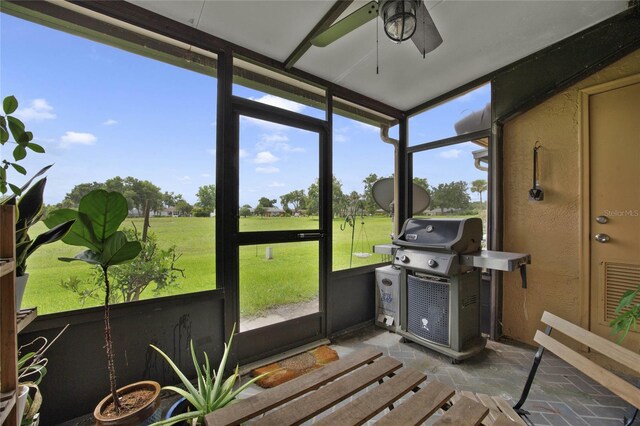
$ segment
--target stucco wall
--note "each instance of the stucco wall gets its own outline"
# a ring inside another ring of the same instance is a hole
[[[504,251],[531,253],[533,263],[528,268],[528,289],[521,289],[519,273],[505,273],[503,296],[503,334],[520,341],[531,343],[536,329],[541,328],[539,320],[543,311],[548,310],[580,325],[581,319],[581,295],[580,272],[580,213],[581,205],[580,182],[580,122],[579,89],[640,73],[640,49],[505,124],[504,131]],[[542,146],[539,152],[540,185],[545,191],[544,202],[528,201],[528,191],[532,185],[532,149],[537,140]]]

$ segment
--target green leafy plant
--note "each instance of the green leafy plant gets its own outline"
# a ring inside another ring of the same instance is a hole
[[[217,370],[211,370],[209,359],[205,351],[204,356],[205,363],[200,367],[192,341],[190,341],[190,348],[193,362],[197,376],[197,387],[193,385],[177,366],[164,352],[154,345],[149,345],[154,349],[164,358],[178,376],[185,388],[183,389],[173,386],[166,386],[162,388],[172,391],[182,396],[190,403],[194,410],[186,413],[179,414],[169,419],[154,423],[153,426],[170,425],[184,421],[195,420],[197,424],[203,424],[204,416],[233,402],[238,395],[250,385],[264,377],[267,373],[253,378],[237,389],[233,390],[235,384],[239,377],[238,366],[230,376],[223,382],[222,380],[230,350],[235,330],[235,325],[229,341],[225,346],[225,350]]]
[[[0,145],[3,146],[8,143],[15,143],[16,147],[13,150],[13,162],[3,158],[1,161],[0,174],[0,194],[6,194],[10,188],[14,195],[20,195],[24,189],[12,183],[7,180],[7,172],[10,167],[20,174],[27,175],[27,170],[18,163],[26,157],[29,150],[38,153],[45,153],[44,147],[32,142],[33,138],[32,132],[26,130],[24,123],[16,117],[12,115],[17,109],[19,105],[17,99],[13,96],[8,96],[3,99],[3,109],[4,115],[0,115]],[[14,141],[9,140],[11,135]]]
[[[618,339],[618,343],[621,343],[627,335],[630,329],[637,331],[637,323],[640,318],[640,301],[634,304],[634,300],[640,295],[640,284],[636,290],[627,290],[623,295],[619,303],[614,312],[617,314],[616,318],[611,321],[609,325],[612,327],[612,335],[620,335]]]
[[[78,210],[68,209],[61,209],[51,212],[44,221],[46,225],[52,228],[70,220],[75,220],[69,232],[61,240],[67,244],[88,248],[72,258],[62,257],[58,259],[67,262],[80,261],[97,266],[101,269],[105,291],[104,308],[104,323],[105,345],[111,392],[116,413],[122,413],[122,406],[118,397],[117,392],[112,336],[109,311],[111,286],[109,280],[108,270],[112,266],[128,262],[137,257],[142,248],[139,241],[128,241],[126,234],[118,229],[129,213],[126,199],[122,194],[98,189],[88,193],[80,201]]]
[[[39,386],[47,371],[48,359],[43,356],[49,348],[64,332],[68,328],[67,324],[56,336],[50,343],[45,337],[39,336],[31,342],[22,346],[18,350],[19,359],[17,364],[18,370],[18,379],[20,385],[26,386],[30,389],[21,423],[21,425],[31,425],[40,408],[43,401]],[[31,351],[25,352],[28,348]]]
[[[178,277],[180,273],[184,278],[184,271],[174,266],[182,254],[177,253],[174,245],[166,249],[159,248],[157,236],[153,233],[148,233],[146,241],[140,239],[137,231],[125,228],[124,232],[129,240],[140,241],[142,248],[141,252],[133,261],[113,267],[110,272],[111,276],[110,281],[112,291],[110,297],[110,303],[137,301],[146,289],[152,290],[154,294],[158,295],[170,288],[179,286]],[[96,273],[87,280],[80,279],[76,276],[72,276],[60,281],[60,286],[75,293],[80,297],[80,302],[84,304],[87,299],[102,299],[103,281],[102,272],[98,267]]]
[[[74,223],[74,219],[67,220],[39,235],[35,239],[31,239],[29,232],[30,228],[41,220],[45,211],[43,199],[47,178],[42,178],[27,189],[17,201],[16,236],[16,276],[22,276],[26,273],[27,263],[27,259],[42,245],[52,243],[62,239],[70,230]],[[46,166],[34,178],[46,172],[50,166]],[[26,183],[28,187],[33,179]]]

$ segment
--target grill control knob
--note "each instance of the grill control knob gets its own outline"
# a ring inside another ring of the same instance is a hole
[[[429,259],[427,263],[431,268],[436,268],[438,266],[438,262],[437,261],[433,259]]]
[[[409,263],[410,261],[410,260],[406,255],[402,255],[400,258],[400,261],[404,263]]]

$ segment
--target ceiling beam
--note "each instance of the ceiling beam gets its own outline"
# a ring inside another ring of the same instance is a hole
[[[330,9],[320,20],[297,47],[293,51],[290,55],[284,62],[284,67],[288,70],[292,68],[295,64],[304,54],[312,46],[311,41],[314,37],[321,33],[330,27],[337,19],[351,4],[354,0],[337,0]]]

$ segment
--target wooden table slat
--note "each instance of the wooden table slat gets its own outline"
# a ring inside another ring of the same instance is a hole
[[[216,411],[206,416],[205,425],[224,425],[239,424],[308,392],[317,389],[325,384],[358,368],[383,355],[380,351],[372,348],[367,348],[345,356],[339,360],[326,365],[319,369],[282,384],[274,388],[268,389],[248,398],[241,400],[237,403]]]
[[[474,426],[478,426],[487,415],[489,411],[487,407],[466,397],[462,397],[459,401],[450,408],[434,425],[453,425],[460,426],[464,425]]]
[[[382,426],[413,425],[418,425],[422,423],[455,395],[455,390],[449,386],[440,382],[432,381],[406,401],[380,419],[376,424]]]
[[[393,403],[416,387],[426,379],[426,375],[416,370],[409,368],[405,368],[394,376],[357,399],[339,409],[327,416],[314,423],[314,425],[322,426],[343,425],[361,425],[379,413],[386,409]]]
[[[263,417],[255,421],[253,425],[272,425],[276,426],[289,425],[297,425],[311,418],[381,379],[402,367],[402,363],[394,358],[382,357],[374,362],[350,374],[298,399],[293,403],[268,413]]]

